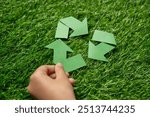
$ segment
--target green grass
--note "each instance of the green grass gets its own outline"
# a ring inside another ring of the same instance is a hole
[[[71,56],[75,55],[78,53],[82,54],[87,64],[87,67],[82,68],[71,73],[71,76],[76,79],[75,92],[77,99],[150,99],[150,23],[150,4],[149,0],[98,0],[16,0],[0,0],[0,99],[32,99],[26,89],[29,82],[29,77],[37,67],[43,64],[52,64],[53,52],[43,47],[56,40],[54,39],[57,24],[59,19],[64,18],[69,16],[73,16],[82,21],[86,16],[88,19],[89,31],[89,35],[72,38],[64,42],[67,44],[75,51],[69,55]],[[100,61],[96,61],[87,58],[88,43],[96,29],[105,31],[115,34],[117,45],[115,49],[106,55],[109,61],[108,63]]]

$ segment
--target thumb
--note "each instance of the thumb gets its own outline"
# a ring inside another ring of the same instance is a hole
[[[65,72],[62,64],[60,63],[59,63],[55,65],[55,69],[56,79],[63,78],[67,78],[66,72]]]

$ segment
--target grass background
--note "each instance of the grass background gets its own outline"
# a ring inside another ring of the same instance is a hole
[[[32,99],[26,89],[29,82],[29,77],[36,68],[43,64],[52,64],[52,58],[53,52],[43,47],[56,40],[54,38],[57,24],[60,18],[64,18],[69,16],[73,16],[82,21],[86,16],[88,19],[89,31],[89,35],[72,38],[64,42],[68,45],[75,51],[68,55],[73,56],[81,52],[88,66],[72,72],[70,75],[76,79],[75,92],[77,99],[150,99],[150,22],[150,4],[149,0],[0,0],[0,99]],[[106,55],[109,61],[108,63],[99,61],[95,61],[87,58],[88,42],[92,37],[93,33],[95,29],[106,31],[114,34],[118,45],[117,45],[115,49]]]

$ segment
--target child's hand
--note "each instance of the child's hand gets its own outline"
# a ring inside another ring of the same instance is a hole
[[[29,91],[31,95],[38,99],[53,100],[74,100],[75,98],[74,92],[73,89],[74,80],[71,77],[69,80],[68,76],[69,76],[68,74],[64,72],[63,66],[60,63],[56,65],[44,65],[40,67],[32,74],[30,78],[30,82],[28,87],[28,91]]]

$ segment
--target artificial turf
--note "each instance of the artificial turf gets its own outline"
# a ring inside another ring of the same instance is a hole
[[[150,4],[149,0],[0,0],[0,99],[32,99],[26,89],[29,82],[29,77],[36,68],[43,64],[52,64],[53,52],[43,47],[56,40],[55,33],[59,19],[72,16],[82,21],[86,16],[88,19],[89,35],[71,38],[63,41],[74,50],[74,53],[70,53],[69,57],[81,53],[87,64],[87,66],[75,71],[71,72],[71,76],[76,79],[75,92],[77,99],[150,99],[150,32],[149,34],[150,26]],[[117,42],[117,45],[115,49],[107,54],[108,62],[97,61],[87,58],[88,43],[91,39],[95,29],[109,32],[114,34]]]

